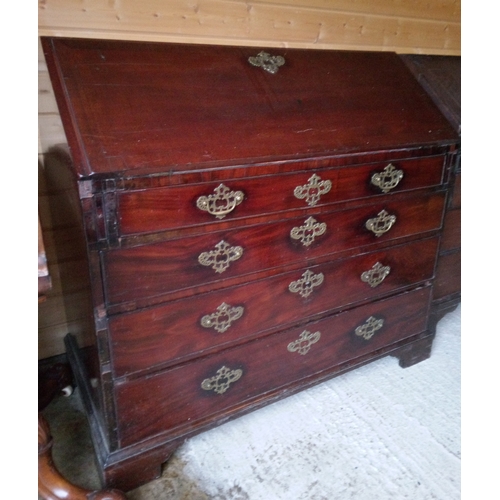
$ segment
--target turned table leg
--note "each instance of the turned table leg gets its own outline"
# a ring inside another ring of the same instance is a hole
[[[108,489],[110,490],[92,491],[86,490],[70,483],[59,473],[52,459],[52,439],[47,421],[40,413],[38,416],[38,492],[40,496],[46,500],[57,500],[61,499],[74,500],[126,500],[126,496],[118,490]]]

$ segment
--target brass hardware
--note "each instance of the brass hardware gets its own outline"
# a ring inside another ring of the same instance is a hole
[[[298,339],[288,344],[287,349],[290,352],[297,352],[302,355],[307,354],[313,344],[319,341],[321,334],[319,331],[312,333],[306,330],[304,330],[300,335]]]
[[[373,174],[371,181],[372,184],[377,187],[380,188],[383,193],[386,193],[395,188],[399,183],[403,177],[405,173],[401,170],[397,170],[392,164],[389,164],[380,172]]]
[[[224,302],[218,307],[216,312],[202,317],[201,321],[201,325],[206,328],[214,328],[217,332],[224,333],[231,325],[231,324],[242,316],[244,311],[244,307],[232,307]]]
[[[330,190],[332,185],[330,180],[322,181],[318,175],[315,174],[308,179],[308,184],[295,187],[294,194],[297,199],[304,199],[305,197],[306,203],[310,206],[314,206],[319,200],[322,195],[328,193]]]
[[[378,330],[384,325],[384,319],[377,319],[371,315],[363,325],[358,326],[355,330],[355,334],[362,337],[366,340],[369,340],[374,334]]]
[[[229,267],[230,263],[239,259],[243,254],[243,248],[239,246],[235,246],[233,247],[223,240],[222,240],[215,246],[215,250],[201,253],[198,258],[199,263],[205,266],[210,266],[218,273],[222,273]]]
[[[305,298],[309,296],[312,292],[314,288],[322,284],[324,280],[324,275],[321,273],[315,274],[309,270],[307,270],[302,274],[302,278],[296,281],[292,281],[289,285],[289,291],[293,293],[297,293]]]
[[[318,223],[313,217],[309,217],[302,226],[292,228],[290,235],[292,239],[300,240],[300,241],[304,246],[308,246],[314,241],[317,236],[323,235],[326,231],[327,227],[325,223]]]
[[[250,64],[257,67],[262,67],[266,71],[272,74],[277,74],[279,67],[285,65],[285,59],[281,56],[271,56],[268,52],[261,51],[258,55],[254,57],[252,56],[248,58]]]
[[[383,266],[379,261],[368,271],[366,271],[361,274],[361,281],[368,283],[372,288],[377,287],[389,274],[391,270],[390,266]]]
[[[244,199],[244,194],[240,191],[231,191],[228,187],[221,183],[217,188],[214,189],[214,194],[206,196],[202,196],[198,198],[196,204],[199,209],[203,211],[206,211],[218,219],[221,219],[234,210]]]
[[[383,210],[377,214],[377,217],[368,219],[365,224],[366,228],[374,233],[376,237],[380,237],[383,234],[390,230],[396,221],[396,215],[390,215],[384,210]]]
[[[222,366],[219,370],[218,368],[216,375],[210,378],[203,380],[201,384],[202,389],[207,390],[207,391],[212,390],[218,394],[222,394],[229,388],[230,384],[240,379],[243,373],[241,369],[232,370],[226,367],[227,366]]]

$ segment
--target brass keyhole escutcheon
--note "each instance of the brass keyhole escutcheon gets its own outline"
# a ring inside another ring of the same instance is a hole
[[[313,292],[314,288],[319,286],[323,283],[324,279],[324,274],[322,273],[314,274],[311,270],[306,270],[302,275],[302,276],[299,280],[293,281],[289,284],[289,291],[293,293],[297,293],[302,297],[306,298]]]
[[[243,248],[239,246],[231,246],[222,239],[215,247],[215,250],[204,252],[199,255],[198,260],[201,265],[212,267],[216,273],[222,273],[230,266],[231,262],[238,260],[243,254]]]
[[[294,227],[290,232],[290,236],[292,239],[299,240],[304,246],[308,246],[312,244],[317,237],[323,235],[326,231],[327,228],[326,223],[320,223],[316,221],[313,217],[309,217],[302,226]]]
[[[301,186],[297,186],[294,190],[294,196],[298,199],[305,199],[306,203],[310,206],[315,206],[323,195],[329,192],[331,189],[332,184],[330,180],[323,180],[317,175],[315,174],[309,178],[307,184]]]

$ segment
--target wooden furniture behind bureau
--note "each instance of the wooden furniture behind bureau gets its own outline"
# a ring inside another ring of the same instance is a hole
[[[461,158],[460,147],[456,155],[455,164],[452,168],[449,183],[449,193],[443,228],[443,232],[436,272],[435,284],[433,296],[433,316],[432,320],[434,325],[446,313],[456,308],[461,299]],[[456,56],[401,55],[402,59],[445,116],[456,131],[460,134],[461,130],[461,58]]]
[[[405,367],[429,357],[434,331],[431,322],[437,256],[442,245],[443,223],[459,136],[396,54],[388,53],[343,52],[210,46],[44,38],[43,47],[71,151],[86,238],[94,308],[95,344],[89,353],[80,350],[71,334],[67,338],[68,354],[86,404],[101,472],[106,485],[128,490],[159,475],[161,465],[185,439],[204,430],[389,353]]]

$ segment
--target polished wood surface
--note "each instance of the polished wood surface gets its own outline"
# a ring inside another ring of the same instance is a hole
[[[230,350],[223,351],[216,355],[163,372],[157,375],[119,384],[116,391],[120,433],[120,443],[124,446],[156,434],[166,428],[175,434],[230,413],[231,408],[239,408],[251,405],[253,400],[261,398],[263,394],[283,392],[287,387],[297,385],[300,380],[315,376],[319,373],[338,371],[343,364],[422,332],[426,329],[426,313],[430,298],[430,291],[427,287],[388,300],[358,308],[352,313],[341,313],[307,325],[307,332],[320,332],[320,339],[310,346],[310,351],[303,355],[297,352],[290,352],[286,347],[298,339],[305,327],[291,329]],[[243,374],[224,394],[202,389],[203,380],[215,376],[218,370],[224,366],[232,370],[241,369]],[[356,335],[354,330],[372,316],[384,319],[384,325],[369,341]],[[152,392],[157,392],[157,398],[147,397]]]
[[[126,496],[120,491],[113,489],[98,490],[94,491],[85,489],[70,483],[59,473],[53,460],[51,451],[53,442],[48,424],[43,416],[39,413],[38,420],[38,494],[45,500],[126,500]]]
[[[119,232],[122,236],[147,232],[156,232],[177,227],[209,224],[214,222],[214,216],[197,208],[196,201],[199,197],[211,195],[217,187],[214,183],[198,184],[191,184],[186,176],[179,176],[179,186],[171,186],[167,188],[147,189],[140,185],[134,190],[130,189],[119,195],[118,202],[120,206]],[[268,175],[236,180],[233,171],[224,184],[232,191],[241,191],[244,195],[251,192],[235,209],[224,217],[225,222],[266,214],[280,212],[282,218],[288,216],[290,211],[308,208],[307,202],[293,195],[297,186],[307,186],[312,174],[306,170],[298,175],[285,174],[279,175]],[[371,163],[350,168],[328,168],[327,164],[339,163],[325,160],[316,164],[315,174],[333,183],[334,189],[322,195],[315,207],[337,204],[343,201],[369,198],[373,199],[376,195],[383,196],[382,191],[369,182],[373,175],[383,171],[389,162]],[[402,170],[405,176],[392,191],[398,193],[433,186],[439,186],[442,181],[445,166],[443,155],[429,157],[392,161],[394,168]],[[305,168],[312,168],[308,162]]]
[[[385,355],[396,355],[404,367],[428,358],[434,333],[428,328],[436,265],[459,136],[396,54],[284,50],[285,64],[273,76],[247,63],[250,49],[80,40],[46,39],[43,44],[72,154],[85,232],[92,292],[95,345],[83,354],[72,336],[67,337],[68,354],[88,412],[100,471],[106,484],[128,490],[159,475],[160,466],[184,439],[218,424]],[[242,307],[234,326],[219,332],[201,325],[202,319],[224,305]],[[298,296],[288,288],[308,273],[322,274],[323,282],[309,294]],[[236,381],[219,394],[209,391],[212,377],[225,368],[239,371]],[[315,201],[309,204],[299,195],[315,174],[330,187],[321,194],[311,187]],[[384,328],[367,340],[352,333],[373,317],[384,321]],[[372,181],[383,170],[388,182],[395,179],[392,169],[404,172],[385,192]],[[303,346],[305,331],[320,336],[305,353],[291,352],[288,346]],[[199,200],[218,191],[212,215]],[[369,219],[381,232],[369,231]],[[238,203],[228,209],[237,192]]]
[[[436,112],[431,100],[394,53],[381,53],[314,51],[287,49],[273,52],[283,56],[288,61],[274,76],[247,63],[259,51],[251,48],[188,46],[184,45],[61,39],[42,40],[48,65],[53,66],[64,80],[65,91],[71,103],[62,99],[55,82],[56,95],[78,174],[83,177],[95,174],[193,170],[202,167],[254,163],[259,157],[267,161],[302,158],[336,153],[386,149],[394,145],[405,146],[453,139],[454,135],[447,120]],[[322,82],[320,90],[310,82]]]
[[[113,365],[115,376],[123,376],[143,370],[157,369],[213,352],[274,331],[298,322],[303,318],[323,315],[332,311],[332,303],[339,309],[358,303],[383,297],[414,284],[422,283],[433,278],[434,260],[438,242],[437,237],[370,253],[348,259],[329,261],[319,265],[306,267],[313,273],[324,275],[323,282],[306,298],[288,291],[290,283],[301,278],[303,269],[278,275],[274,278],[269,278],[208,294],[199,294],[186,300],[170,302],[133,313],[112,316],[109,321],[110,338],[114,354]],[[244,314],[226,332],[220,333],[203,327],[200,323],[202,316],[215,312],[220,304],[230,302],[232,306],[244,306]],[[372,288],[360,279],[361,274],[378,262],[390,266],[392,271],[378,287]]]
[[[257,272],[266,271],[270,274],[275,274],[285,261],[288,266],[299,265],[355,248],[375,246],[389,241],[395,242],[405,237],[438,230],[442,221],[442,212],[445,200],[443,194],[438,193],[395,201],[394,197],[386,203],[359,207],[354,209],[317,215],[314,219],[317,223],[326,224],[326,232],[320,235],[308,246],[290,237],[290,232],[295,228],[305,226],[309,213],[299,218],[263,225],[239,227],[226,231],[212,232],[199,236],[128,248],[107,251],[103,256],[108,276],[106,293],[110,304],[127,303],[129,309],[132,301],[140,308],[158,300],[158,297],[177,292],[177,297],[191,295],[193,287],[228,285],[230,279],[234,284],[248,279],[248,275]],[[199,257],[204,252],[212,251],[221,240],[233,247],[243,248],[243,256],[231,263],[222,276],[211,267],[200,264]],[[397,217],[396,222],[388,232],[378,237],[365,228],[365,222],[375,217],[383,210]]]

